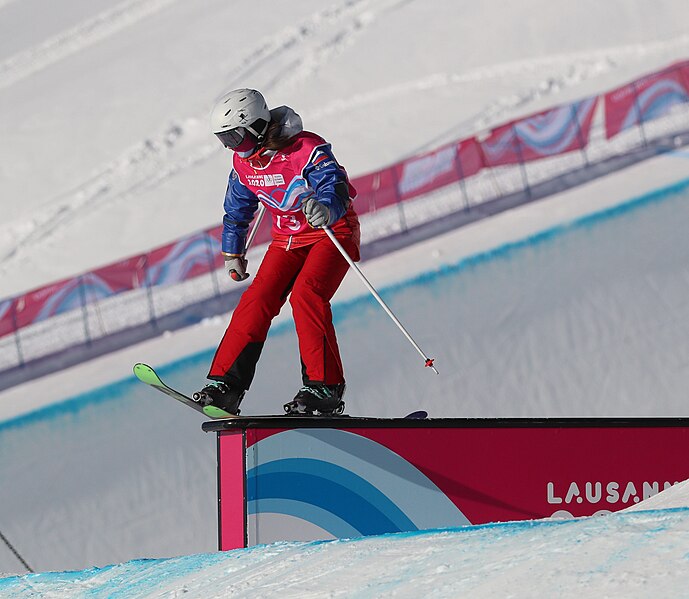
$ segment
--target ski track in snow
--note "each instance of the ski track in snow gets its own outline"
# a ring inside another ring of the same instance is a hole
[[[229,70],[226,76],[226,85],[239,84],[249,75],[256,76],[256,71],[266,66],[269,73],[278,71],[283,75],[266,80],[262,90],[269,91],[280,85],[298,87],[299,83],[313,74],[331,59],[354,41],[353,34],[361,33],[367,24],[374,22],[368,7],[370,2],[366,0],[349,0],[338,6],[330,7],[297,25],[287,27],[279,35],[270,35],[261,42],[258,47],[253,49],[235,66]],[[379,2],[377,8],[391,3]]]
[[[42,42],[38,45],[16,54],[0,63],[0,89],[6,88],[76,53],[81,51],[162,10],[177,0],[127,0],[80,23],[74,27]],[[0,0],[0,8],[4,5]]]
[[[426,91],[460,87],[507,77],[536,75],[547,70],[547,75],[522,91],[496,98],[477,114],[451,127],[440,137],[426,142],[414,151],[422,151],[442,142],[488,129],[510,117],[513,111],[530,103],[614,70],[630,62],[651,56],[676,55],[683,49],[689,50],[689,35],[683,35],[672,39],[644,44],[633,44],[600,50],[561,54],[478,67],[463,73],[452,73],[440,72],[391,86],[353,95],[344,100],[331,102],[312,114],[312,118],[323,118],[397,98],[401,95]]]
[[[171,123],[164,131],[133,146],[116,160],[106,166],[76,189],[48,201],[38,216],[17,219],[0,229],[5,247],[0,250],[0,273],[8,271],[15,259],[21,256],[22,250],[40,239],[44,243],[60,234],[65,225],[70,225],[100,205],[126,200],[136,193],[156,187],[175,175],[204,161],[221,150],[215,140],[209,140],[205,130],[205,111],[204,114]],[[294,85],[306,78],[352,41],[350,33],[360,31],[367,19],[360,16],[358,6],[368,4],[360,0],[351,0],[338,7],[326,9],[297,27],[290,26],[279,35],[271,35],[256,48],[250,51],[237,67],[228,73],[226,86],[237,84],[250,72],[255,73],[264,64],[274,70],[276,61],[285,62],[290,66],[288,78]],[[305,52],[303,47],[318,35],[326,40],[316,43],[311,50]],[[274,79],[263,89],[269,89],[281,83],[282,79]]]
[[[18,219],[5,228],[3,234],[5,243],[10,242],[3,251],[0,272],[6,272],[12,263],[12,259],[21,256],[21,250],[39,240],[46,241],[59,235],[64,226],[69,226],[92,210],[103,204],[130,199],[133,195],[158,186],[177,173],[206,160],[209,156],[218,151],[216,143],[197,144],[189,150],[180,152],[177,146],[185,141],[184,137],[197,129],[199,123],[190,119],[184,123],[172,124],[156,139],[147,139],[137,144],[115,161],[107,165],[79,188],[52,200],[37,213],[26,219]]]
[[[77,188],[49,200],[41,211],[0,226],[0,274],[8,272],[27,247],[31,249],[38,239],[42,244],[65,234],[64,230],[100,206],[129,200],[139,192],[154,189],[176,175],[204,162],[222,150],[205,133],[205,112],[191,117],[174,119],[164,130],[133,145],[115,160],[105,165]],[[521,92],[498,98],[476,115],[457,124],[439,138],[428,141],[414,151],[422,151],[441,142],[485,129],[519,107],[610,71],[627,62],[680,49],[689,46],[689,34],[671,40],[511,62],[476,68],[462,74],[439,73],[332,102],[313,114],[312,118],[319,119],[425,90],[469,85],[508,76],[525,76],[547,70],[549,74]],[[266,37],[241,60],[228,65],[225,88],[240,84],[250,72],[255,78],[264,66],[266,73],[282,73],[267,79],[262,86],[266,92],[276,88],[296,88],[341,54],[379,18],[407,3],[403,0],[373,3],[368,0],[348,0],[339,5],[325,9],[296,26],[287,27],[277,34]],[[176,0],[128,0],[33,48],[0,63],[0,88],[10,85],[164,8]]]

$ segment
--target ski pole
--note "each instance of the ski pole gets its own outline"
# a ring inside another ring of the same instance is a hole
[[[245,253],[247,252],[253,241],[257,233],[263,217],[265,213],[266,209],[266,204],[260,203],[257,216],[256,215],[255,223],[247,238],[245,249]]]
[[[374,288],[360,269],[351,258],[335,236],[331,229],[327,226],[322,228],[348,263],[357,274],[369,291],[408,340],[420,355],[424,358],[426,367],[430,367],[436,374],[439,374],[433,363],[434,359],[429,358],[421,349]]]
[[[265,205],[261,204],[252,229],[248,235],[245,245],[245,254],[249,249],[256,235],[260,225],[266,209]],[[235,270],[231,270],[230,275],[234,281],[238,281],[242,280]]]

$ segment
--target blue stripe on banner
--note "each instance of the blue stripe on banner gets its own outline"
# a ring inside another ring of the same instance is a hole
[[[339,466],[318,460],[294,458],[276,461],[251,469],[247,475],[247,498],[249,502],[268,499],[287,500],[315,506],[333,514],[347,523],[361,534],[380,534],[390,532],[416,530],[414,523],[402,512],[397,505],[372,484],[355,474]],[[283,508],[288,509],[289,504],[284,504]],[[302,516],[285,512],[289,515]],[[334,532],[323,527],[336,536]]]
[[[315,505],[287,499],[259,499],[259,500],[247,502],[248,515],[275,514],[291,516],[315,525],[337,538],[350,538],[360,536],[366,533],[362,533],[340,517]]]

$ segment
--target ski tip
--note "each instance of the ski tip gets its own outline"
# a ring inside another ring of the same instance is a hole
[[[142,363],[136,363],[133,367],[133,372],[138,375],[138,373],[149,372],[154,370],[151,367],[146,364]]]
[[[145,364],[141,363],[136,363],[133,368],[134,375],[141,381],[148,384],[160,384],[160,380],[153,368]]]
[[[427,412],[423,410],[419,410],[411,413],[406,416],[405,415],[405,419],[425,419],[429,416]]]

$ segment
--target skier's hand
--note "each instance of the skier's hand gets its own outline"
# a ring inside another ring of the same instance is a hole
[[[321,203],[314,197],[309,197],[303,204],[302,209],[310,226],[314,228],[319,228],[330,224],[330,211],[328,207]]]
[[[225,270],[230,277],[235,281],[240,282],[250,277],[246,270],[248,262],[244,256],[225,256]]]

